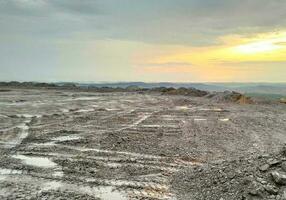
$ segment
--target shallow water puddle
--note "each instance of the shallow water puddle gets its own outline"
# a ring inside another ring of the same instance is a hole
[[[49,168],[54,168],[58,165],[56,163],[52,162],[49,158],[41,157],[33,157],[22,155],[14,155],[11,157],[22,160],[23,163],[29,165],[38,167]]]

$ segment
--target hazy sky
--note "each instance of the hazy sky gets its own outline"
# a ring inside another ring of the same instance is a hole
[[[186,82],[233,81],[261,81],[286,82],[286,0],[280,0],[0,0],[0,81],[18,80],[23,81],[148,81],[156,82],[161,81]]]

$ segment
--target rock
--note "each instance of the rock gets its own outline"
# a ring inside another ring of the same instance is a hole
[[[270,159],[266,162],[271,166],[273,166],[278,164],[282,161],[280,161],[276,159]]]
[[[282,170],[286,172],[286,161],[282,162],[281,166]]]
[[[282,192],[280,200],[281,199],[282,200],[286,200],[286,190],[285,188]]]
[[[283,172],[274,171],[270,173],[272,174],[271,175],[274,181],[278,184],[282,185],[286,185],[286,174]]]
[[[269,184],[269,185],[264,186],[264,189],[270,194],[274,195],[278,194],[279,189],[278,188],[274,186]]]
[[[261,185],[256,182],[253,181],[251,184],[250,188],[248,193],[253,196],[261,196],[264,190],[263,186],[262,188]]]
[[[259,167],[259,169],[260,171],[264,172],[268,170],[270,166],[269,164],[266,164]]]

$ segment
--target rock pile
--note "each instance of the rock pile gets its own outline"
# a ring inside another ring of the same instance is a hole
[[[201,97],[205,96],[209,93],[206,91],[200,90],[193,88],[182,88],[184,87],[176,89],[174,88],[165,88],[161,90],[161,91],[163,95],[182,95],[186,96]]]
[[[226,103],[230,102],[235,103],[246,104],[253,103],[253,102],[250,97],[248,97],[240,93],[232,91],[225,91],[223,92],[214,92],[206,96],[206,97],[214,100],[218,102],[226,102]]]
[[[279,153],[274,155],[252,156],[249,158],[242,158],[231,161],[224,161],[220,163],[210,164],[203,166],[190,168],[179,172],[173,176],[172,183],[172,188],[180,200],[201,200],[206,199],[229,200],[236,200],[240,199],[251,200],[263,199],[272,200],[286,200],[286,151],[285,149]]]

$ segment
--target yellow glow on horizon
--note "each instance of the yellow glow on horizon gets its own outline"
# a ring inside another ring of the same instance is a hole
[[[204,66],[209,65],[218,64],[222,62],[233,62],[266,61],[270,62],[281,61],[286,61],[286,32],[280,32],[282,33],[259,34],[258,36],[251,38],[245,38],[225,36],[226,37],[221,39],[226,43],[220,46],[198,47],[191,47],[187,49],[180,50],[179,49],[177,53],[173,53],[159,56],[160,57],[154,57],[148,62],[153,63],[162,64],[164,63],[173,62],[191,63],[195,65],[199,65]]]
[[[276,45],[271,42],[258,42],[256,43],[252,43],[244,45],[241,45],[235,48],[238,52],[239,53],[252,54],[264,52],[268,52],[277,50],[281,48],[280,46]]]
[[[148,68],[144,68],[149,72],[160,73],[160,72],[169,73],[186,73],[195,74],[206,80],[231,80],[240,74],[242,76],[246,79],[258,73],[264,73],[260,71],[258,66],[250,68],[245,67],[245,63],[268,63],[267,65],[272,62],[286,62],[286,31],[282,32],[279,32],[263,34],[258,34],[251,37],[243,37],[236,35],[230,35],[222,37],[223,44],[218,46],[196,47],[190,47],[178,48],[174,47],[174,49],[168,53],[158,55],[155,54],[144,60],[142,60],[142,63],[148,64]],[[168,67],[168,63],[178,63],[175,65],[173,64]],[[189,66],[184,64],[189,63]]]

